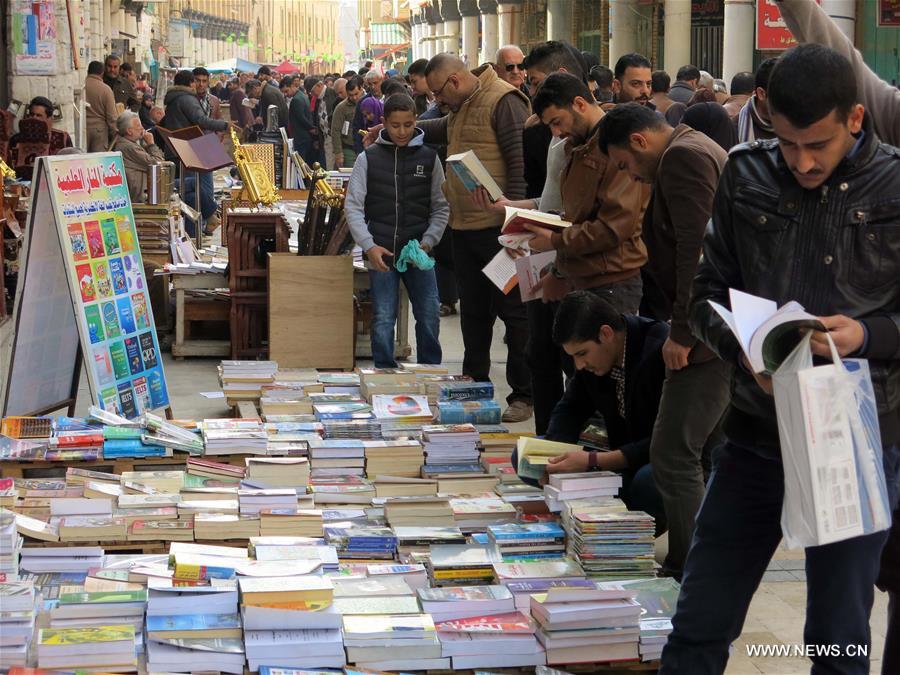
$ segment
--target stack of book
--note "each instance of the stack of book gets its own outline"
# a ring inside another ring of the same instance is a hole
[[[641,606],[639,650],[642,662],[659,659],[668,637],[673,630],[671,619],[674,614],[681,584],[669,577],[662,578],[630,580],[600,583],[599,586],[620,587],[636,593],[635,599]]]
[[[568,535],[567,552],[581,564],[588,576],[603,579],[646,578],[656,576],[656,563],[654,550],[655,528],[654,518],[645,512],[613,510],[618,506],[586,508],[580,506],[580,502],[575,502],[563,514],[563,523]]]
[[[610,588],[581,589],[563,588],[552,588],[545,594],[532,595],[530,612],[541,627],[537,637],[546,649],[547,663],[551,665],[564,664],[636,661],[639,657],[638,643],[641,607],[634,599],[635,591]]]
[[[86,573],[89,569],[102,567],[104,552],[102,548],[93,546],[81,546],[79,547],[62,547],[22,548],[20,556],[20,567],[23,572],[42,573],[68,573],[75,572]],[[20,519],[17,515],[17,528]]]
[[[553,582],[574,579],[585,579],[585,574],[578,563],[568,558],[558,561],[503,563],[495,563],[493,567],[498,583],[505,585],[515,582]]]
[[[407,526],[397,526],[392,523],[392,528],[397,538],[398,552],[401,557],[413,552],[428,552],[432,545],[449,544],[466,544],[466,537],[458,527],[443,527],[427,526],[423,527]]]
[[[460,473],[460,465],[474,466],[473,471],[480,472],[478,443],[480,435],[472,424],[460,424],[458,425],[428,425],[423,427],[422,432],[425,444],[424,450],[426,455],[425,472],[429,475],[433,475],[445,473]]]
[[[293,488],[249,489],[245,488],[238,491],[240,510],[240,515],[258,515],[262,509],[293,509],[297,507],[297,491]]]
[[[246,480],[254,485],[270,488],[300,488],[304,493],[309,481],[310,469],[308,460],[304,457],[245,457],[246,467]]]
[[[212,540],[245,539],[260,536],[260,519],[252,516],[240,516],[236,514],[214,513],[198,513],[193,516],[194,536],[197,541]]]
[[[535,624],[528,616],[520,612],[511,611],[502,613],[436,622],[436,626],[442,647],[442,655],[451,658],[453,670],[490,668],[534,667],[546,664],[544,650],[535,638]]]
[[[384,514],[387,521],[392,527],[455,527],[455,521],[452,508],[448,499],[442,497],[435,496],[431,497],[391,497],[386,500],[384,506]]]
[[[267,455],[268,435],[261,421],[247,419],[207,419],[202,422],[202,432],[206,455],[243,454]]]
[[[457,526],[465,532],[484,532],[488,526],[515,522],[517,514],[514,506],[497,497],[455,497],[450,500],[451,506]],[[477,494],[474,488],[469,488],[474,491],[466,494]]]
[[[544,523],[510,523],[498,525],[491,525],[487,527],[488,540],[496,546],[505,562],[524,561],[536,561],[544,559],[555,559],[565,557],[565,531],[556,523],[546,522]]]
[[[360,393],[365,399],[371,402],[375,395],[413,395],[421,393],[415,373],[404,369],[359,369]]]
[[[171,450],[167,450],[165,446],[157,444],[149,444],[144,441],[146,433],[142,427],[132,427],[107,425],[102,429],[103,439],[103,459],[108,459],[124,457],[148,457],[171,456]]]
[[[183,637],[160,637],[147,641],[148,670],[163,672],[188,672],[199,669],[208,669],[231,673],[242,673],[244,658],[243,644],[239,637],[203,637],[191,634],[194,624],[194,617],[201,613],[209,617],[234,617],[237,612],[238,602],[237,585],[234,579],[223,580],[214,579],[206,583],[180,581],[152,576],[148,581],[148,600],[147,609],[148,625],[153,625],[157,631],[163,628],[155,617],[165,617],[168,628],[174,630],[180,628],[186,633]],[[234,623],[224,619],[220,623]],[[205,620],[205,624],[210,624],[212,620]]]
[[[431,615],[436,624],[451,620],[509,613],[516,611],[513,595],[506,587],[499,585],[485,585],[483,586],[466,586],[418,589],[417,592],[423,611]]]
[[[133,625],[102,625],[97,627],[59,629],[43,628],[38,631],[37,646],[37,664],[39,669],[56,670],[71,670],[80,669],[98,670],[102,672],[131,671],[137,670],[136,641],[136,632]]]
[[[440,401],[478,401],[493,400],[494,396],[494,388],[491,382],[453,381],[449,381],[438,384],[438,395]]]
[[[363,442],[366,462],[366,474],[371,480],[383,476],[415,478],[420,476],[424,459],[424,453],[421,444],[415,439],[402,440],[398,439],[384,441],[372,440]]]
[[[124,518],[115,518],[110,515],[82,516],[64,516],[59,519],[58,524],[60,540],[67,542],[108,542],[125,541],[127,537],[127,525]]]
[[[369,597],[413,597],[417,594],[400,575],[383,575],[379,577],[336,577],[332,579],[334,586],[334,598]]]
[[[309,491],[313,494],[316,505],[329,504],[369,504],[376,495],[374,486],[368,481],[360,477],[352,476],[345,477],[311,478],[310,482]]]
[[[611,497],[616,497],[622,485],[622,475],[614,472],[604,471],[598,472],[563,474],[550,474],[549,483],[544,486],[544,496],[551,512],[561,512],[566,503],[579,499],[591,499]]]
[[[130,523],[127,537],[127,541],[194,541],[194,526],[193,519],[187,520],[151,520],[135,519]]]
[[[280,508],[278,509],[264,509],[259,512],[259,536],[323,537],[323,518],[322,511],[314,509]]]
[[[190,485],[186,476],[193,476],[202,479],[208,479],[212,481],[219,481],[223,483],[236,484],[245,477],[246,471],[244,467],[192,457],[186,459],[186,475],[184,485]],[[190,483],[194,488],[202,485],[213,484],[206,482],[202,483]]]
[[[144,612],[147,599],[147,590],[85,592],[84,586],[65,586],[60,589],[57,605],[50,610],[50,626],[54,628],[84,627],[89,626],[131,624],[139,631],[143,623]]]
[[[302,537],[293,537],[276,536],[252,538],[249,547],[258,563],[276,563],[281,565],[279,574],[308,574],[316,572],[320,567],[323,573],[337,572],[340,564],[335,546],[323,545],[322,540]]]
[[[397,537],[389,527],[365,526],[352,526],[344,528],[338,527],[325,527],[325,540],[337,549],[339,558],[346,560],[393,560],[397,545]]]
[[[597,583],[584,578],[565,578],[561,579],[522,581],[508,581],[505,585],[513,595],[516,609],[530,615],[531,595],[548,592],[551,588],[564,588],[592,590],[597,587]]]
[[[325,397],[313,398],[312,409],[318,422],[335,421],[369,420],[373,417],[371,405],[359,398],[350,398],[350,400],[341,400],[335,401],[321,400]]]
[[[332,603],[334,590],[330,578],[320,576],[291,576],[287,577],[240,577],[241,607],[244,623],[244,634],[249,670],[254,672],[265,666],[311,669],[335,667],[340,668],[345,664],[341,636],[341,615],[334,610]]]
[[[323,423],[325,439],[346,439],[369,440],[382,440],[381,424],[376,419],[364,419],[362,420],[330,420]]]
[[[275,379],[275,375],[278,368],[277,363],[273,361],[242,361],[224,360],[219,367],[219,375],[222,388],[229,406],[234,406],[241,401],[258,401],[261,394],[261,389],[264,384],[272,383]]]
[[[361,441],[347,439],[349,440],[324,440],[311,443],[309,453],[311,464],[311,475],[316,478],[321,478],[339,476],[365,476],[365,450]]]
[[[168,565],[172,572],[173,580],[208,582],[213,579],[233,579],[238,568],[249,559],[247,549],[234,548],[226,546],[215,546],[178,542],[171,542],[169,549]]]
[[[36,599],[33,581],[10,581],[0,583],[0,633],[0,669],[7,669],[17,666],[27,666],[27,654],[34,630],[36,611],[35,603]]]
[[[16,528],[16,519],[13,513],[0,507],[0,583],[18,580],[19,562],[19,554],[23,541]]]
[[[436,634],[434,622],[428,614],[376,614],[372,615],[348,615],[343,617],[343,632],[348,662],[356,664],[358,670],[380,671],[391,670],[433,670],[451,668],[450,660],[441,657],[441,646]]]
[[[375,417],[380,423],[383,434],[399,429],[405,432],[414,429],[419,429],[423,426],[431,424],[433,416],[426,397],[422,395],[410,395],[406,394],[394,395],[377,394],[372,397],[372,407]]]
[[[499,555],[493,547],[477,545],[431,545],[427,565],[431,583],[433,587],[454,586],[465,586],[492,583],[494,576],[493,566],[499,559]]]
[[[437,420],[441,425],[453,424],[499,425],[501,421],[501,409],[499,404],[492,400],[484,400],[480,401],[438,401]]]

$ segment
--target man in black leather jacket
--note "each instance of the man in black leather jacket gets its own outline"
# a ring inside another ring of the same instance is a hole
[[[736,339],[708,304],[709,299],[727,305],[729,287],[784,303],[794,299],[823,321],[842,356],[868,358],[879,410],[884,464],[891,507],[896,503],[900,434],[900,150],[880,144],[859,101],[851,64],[835,51],[816,45],[803,45],[784,53],[772,74],[768,93],[777,140],[759,141],[734,148],[721,177],[693,291],[691,322],[694,332],[724,360],[736,365],[733,398],[723,426],[728,440],[719,453],[698,518],[671,635],[663,653],[661,674],[684,673],[692,675],[724,672],[731,643],[739,636],[750,601],[780,540],[784,481],[770,378],[752,374]],[[803,642],[812,648],[813,673],[869,673],[869,618],[880,555],[888,531],[806,549],[807,613]],[[823,356],[829,352],[824,333],[813,335],[813,352]]]

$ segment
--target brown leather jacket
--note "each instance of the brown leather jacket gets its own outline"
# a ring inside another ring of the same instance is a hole
[[[598,144],[598,129],[595,128],[589,140],[579,147],[567,146],[568,162],[561,178],[561,193],[565,219],[574,224],[552,238],[557,252],[556,269],[578,289],[590,289],[636,277],[647,260],[647,252],[641,237],[642,216],[649,197],[649,187],[636,182],[626,172],[618,170],[600,150]]]

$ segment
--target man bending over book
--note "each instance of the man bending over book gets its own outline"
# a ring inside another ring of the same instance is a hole
[[[584,450],[573,451],[550,458],[547,473],[572,473],[590,471],[617,471],[623,474],[622,498],[630,510],[643,510],[656,518],[657,536],[666,530],[666,520],[662,500],[655,486],[649,461],[649,449],[665,377],[662,347],[669,335],[668,324],[628,314],[621,314],[605,300],[590,292],[578,291],[570,294],[559,304],[553,327],[553,339],[574,361],[577,372],[568,382],[563,396],[553,409],[545,439],[568,443],[578,443],[581,432],[598,412],[605,421],[610,451]],[[514,456],[513,466],[519,465]]]

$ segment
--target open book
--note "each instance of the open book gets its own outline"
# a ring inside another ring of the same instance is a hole
[[[533,290],[546,271],[556,261],[556,251],[546,251],[516,258],[515,264],[522,302],[526,302],[542,298],[543,294],[543,289]]]
[[[502,234],[510,234],[527,232],[524,226],[526,223],[554,230],[559,231],[571,226],[570,222],[563,220],[560,216],[531,209],[522,209],[506,206],[505,211],[505,219],[501,230]]]
[[[448,168],[452,169],[468,191],[473,192],[479,187],[483,187],[488,193],[493,202],[503,197],[503,191],[485,168],[472,150],[448,156],[446,162]]]
[[[802,339],[807,329],[826,331],[825,327],[817,318],[805,311],[799,303],[791,301],[779,308],[776,302],[730,288],[729,292],[731,307],[730,311],[714,301],[708,301],[715,310],[735,334],[755,373],[773,374]]]
[[[578,445],[529,437],[520,437],[517,442],[517,464],[516,471],[519,476],[538,480],[543,476],[551,457],[563,454],[574,450],[583,451],[583,448]]]

